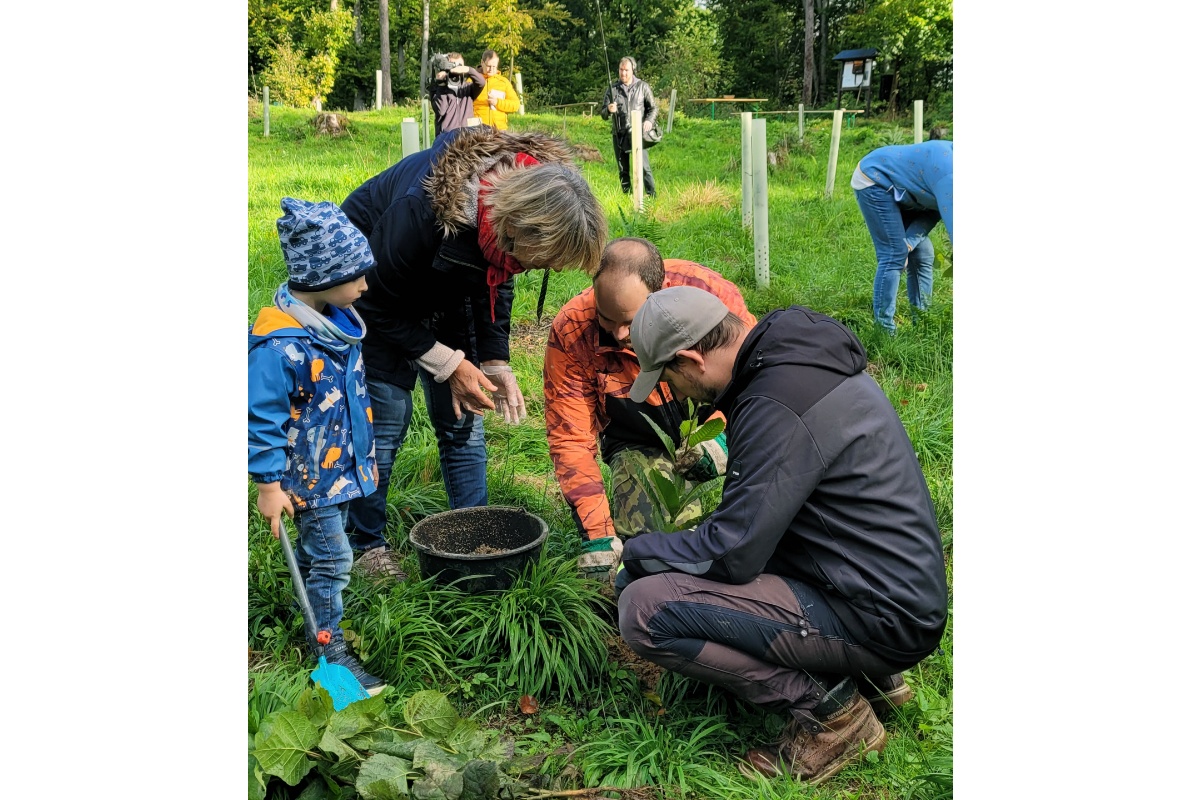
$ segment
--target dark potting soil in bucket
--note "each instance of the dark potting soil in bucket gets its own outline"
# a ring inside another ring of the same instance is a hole
[[[542,519],[518,507],[488,506],[457,509],[432,515],[418,522],[409,532],[409,540],[417,552],[419,568],[423,579],[437,574],[436,583],[445,584],[466,578],[455,585],[470,593],[509,588],[525,563],[538,559],[549,529]]]

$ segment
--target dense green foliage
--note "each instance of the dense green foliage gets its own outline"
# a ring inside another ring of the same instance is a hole
[[[766,741],[782,727],[784,718],[746,705],[726,693],[666,673],[651,692],[628,663],[614,656],[613,607],[571,569],[580,543],[554,479],[546,442],[541,369],[548,319],[535,319],[540,273],[518,276],[513,329],[513,366],[527,399],[529,419],[513,427],[486,416],[489,496],[495,504],[522,506],[545,520],[551,530],[543,555],[506,595],[470,595],[422,579],[406,536],[415,521],[447,508],[432,429],[417,391],[412,427],[392,473],[387,538],[402,555],[410,579],[400,584],[374,585],[354,575],[345,597],[345,636],[368,670],[385,678],[395,690],[385,705],[400,720],[400,700],[424,689],[443,693],[462,715],[513,741],[524,780],[549,788],[571,788],[603,781],[626,787],[649,781],[670,795],[703,798],[939,798],[952,796],[953,614],[940,649],[906,674],[917,698],[886,720],[888,748],[816,790],[786,779],[749,781],[736,772],[735,759],[748,745]],[[877,332],[871,316],[874,249],[848,183],[855,162],[875,146],[913,140],[911,127],[882,120],[847,122],[841,141],[833,197],[823,199],[831,129],[828,117],[808,123],[800,142],[794,119],[771,118],[766,141],[776,160],[769,177],[771,286],[755,286],[753,235],[740,225],[740,127],[735,120],[685,117],[651,154],[660,194],[637,216],[619,188],[607,125],[595,116],[512,115],[513,128],[545,131],[599,151],[601,161],[582,161],[581,169],[607,213],[612,237],[636,232],[655,241],[666,257],[689,258],[715,269],[739,286],[753,314],[799,302],[841,320],[857,332],[869,355],[869,369],[894,405],[920,458],[942,530],[951,585],[953,574],[953,284],[950,245],[940,225],[932,235],[942,263],[929,311],[913,319],[902,296],[895,338]],[[341,202],[357,185],[399,159],[401,118],[415,114],[411,106],[350,114],[350,135],[336,139],[314,135],[312,110],[272,109],[270,137],[263,137],[261,116],[248,119],[248,322],[285,276],[275,225],[282,195]],[[249,732],[253,738],[271,712],[295,712],[311,671],[283,557],[256,510],[248,487],[248,556]],[[545,318],[589,284],[587,276],[570,272],[551,275]],[[542,708],[530,716],[517,711],[518,697],[532,693]],[[266,797],[287,797],[281,778],[271,778]],[[379,760],[381,782],[404,766]],[[949,120],[948,111],[927,107],[926,120]],[[322,759],[316,762],[304,780],[316,780]]]
[[[477,65],[484,49],[496,49],[505,75],[522,74],[527,109],[600,99],[622,56],[631,55],[640,63],[638,73],[664,98],[675,88],[681,101],[726,94],[769,98],[770,108],[788,108],[801,101],[804,69],[804,0],[713,0],[698,6],[691,0],[512,0],[481,5],[464,0],[430,0],[430,53],[460,50],[468,63]],[[379,2],[342,0],[339,12],[330,12],[328,0],[251,0],[248,11],[249,90],[257,95],[265,79],[277,98],[292,97],[291,90],[275,84],[315,86],[326,108],[359,110],[374,103],[376,70],[380,68]],[[843,49],[877,48],[875,100],[882,105],[893,98],[893,108],[907,108],[915,98],[930,104],[949,104],[952,78],[952,0],[809,0],[814,3],[815,106],[828,105],[834,98],[839,67],[831,58]],[[390,0],[388,6],[393,94],[397,104],[420,97],[422,0]],[[353,17],[355,35],[323,49],[313,32],[328,29],[334,18]],[[895,98],[879,95],[884,75],[894,75]],[[310,75],[324,75],[332,62],[332,83],[315,84]],[[303,106],[312,99],[301,92],[299,101],[284,99],[285,104]],[[843,101],[851,107],[861,107],[862,97]],[[296,58],[313,59],[311,67]]]

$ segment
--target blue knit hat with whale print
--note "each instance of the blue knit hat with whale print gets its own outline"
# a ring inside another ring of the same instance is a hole
[[[328,201],[314,202],[285,197],[281,201],[281,209],[286,213],[276,221],[288,275],[288,287],[294,290],[317,292],[354,280],[375,266],[375,260],[366,237],[353,225],[338,206]]]

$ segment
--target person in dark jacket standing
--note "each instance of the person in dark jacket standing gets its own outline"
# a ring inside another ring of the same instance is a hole
[[[855,336],[838,321],[798,305],[769,313],[750,329],[711,293],[682,285],[653,293],[634,317],[630,335],[641,369],[630,391],[631,400],[641,402],[661,379],[674,393],[710,403],[727,418],[728,459],[723,497],[711,516],[692,529],[674,533],[648,532],[627,539],[614,581],[622,637],[639,655],[686,676],[725,687],[749,702],[786,714],[790,720],[776,746],[750,749],[740,769],[772,776],[788,771],[797,779],[820,784],[866,752],[883,750],[887,734],[876,714],[913,696],[900,674],[937,649],[947,621],[947,585],[941,539],[928,489],[908,435],[887,397],[865,369],[867,357]]]
[[[613,143],[622,191],[628,194],[631,190],[630,163],[632,144],[631,110],[641,108],[643,133],[649,132],[653,127],[658,111],[651,87],[643,81],[635,77],[636,61],[628,56],[620,59],[618,72],[619,80],[611,84],[606,91],[601,106],[601,117],[606,120],[611,119]],[[655,183],[646,151],[643,147],[642,152],[643,181],[645,193],[652,198],[656,195]]]
[[[492,408],[511,425],[525,418],[525,400],[507,360],[515,275],[528,270],[581,269],[589,275],[596,271],[608,230],[605,215],[573,160],[572,151],[559,139],[540,133],[515,133],[478,126],[451,130],[436,138],[431,149],[414,153],[358,186],[341,205],[343,212],[368,239],[377,264],[368,289],[355,306],[368,325],[362,348],[374,418],[379,490],[350,504],[348,530],[353,549],[360,553],[360,572],[401,577],[385,539],[386,499],[395,453],[404,443],[412,412],[412,392],[419,372],[438,444],[443,479],[451,509],[487,505],[486,456],[481,415]]]

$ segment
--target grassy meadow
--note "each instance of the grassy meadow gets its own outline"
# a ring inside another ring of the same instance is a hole
[[[593,796],[560,793],[599,785],[624,790],[596,796],[780,800],[787,798],[936,798],[952,796],[953,614],[940,649],[906,674],[917,699],[887,717],[888,747],[819,787],[742,777],[735,759],[749,746],[767,741],[784,725],[784,717],[747,706],[730,695],[653,669],[621,648],[611,604],[573,574],[579,539],[554,479],[545,436],[540,368],[549,321],[563,303],[590,284],[578,273],[552,274],[542,320],[535,318],[542,273],[518,275],[513,317],[513,365],[527,401],[529,418],[516,427],[486,416],[491,504],[522,506],[546,520],[551,530],[541,559],[504,595],[469,595],[422,580],[405,536],[416,520],[448,508],[432,432],[419,390],[408,440],[397,457],[389,499],[388,541],[404,555],[409,579],[401,584],[374,585],[355,575],[345,594],[346,635],[366,668],[393,686],[382,702],[399,713],[414,692],[436,690],[498,746],[496,759],[535,796]],[[768,118],[767,146],[775,156],[769,179],[771,284],[755,288],[753,234],[741,227],[740,124],[737,118],[676,115],[673,131],[649,153],[659,191],[638,216],[620,190],[607,124],[597,116],[511,115],[512,128],[553,133],[582,148],[580,167],[609,216],[610,236],[639,235],[655,241],[664,256],[696,260],[736,282],[755,315],[795,303],[845,321],[867,348],[871,373],[891,399],[915,446],[935,504],[953,589],[952,275],[949,242],[941,225],[932,236],[939,255],[932,308],[913,320],[901,286],[895,338],[875,330],[870,312],[875,253],[848,182],[857,160],[877,146],[912,142],[911,122],[861,119],[843,129],[833,198],[824,199],[831,124],[828,115],[809,120],[802,142],[790,115]],[[401,119],[421,115],[405,107],[349,114],[350,134],[336,139],[314,135],[312,110],[270,108],[270,136],[264,138],[261,106],[250,105],[248,127],[248,325],[286,275],[275,227],[281,196],[341,202],[357,185],[401,158]],[[278,723],[274,713],[303,706],[310,691],[301,621],[280,549],[256,510],[252,483],[248,488],[248,716],[251,751]],[[322,741],[306,753],[319,766],[294,786],[250,768],[251,797],[383,797],[378,784],[360,782],[357,792],[327,777],[357,768],[362,753]],[[526,694],[537,702],[534,714],[517,702]],[[411,796],[460,797],[415,790]]]

